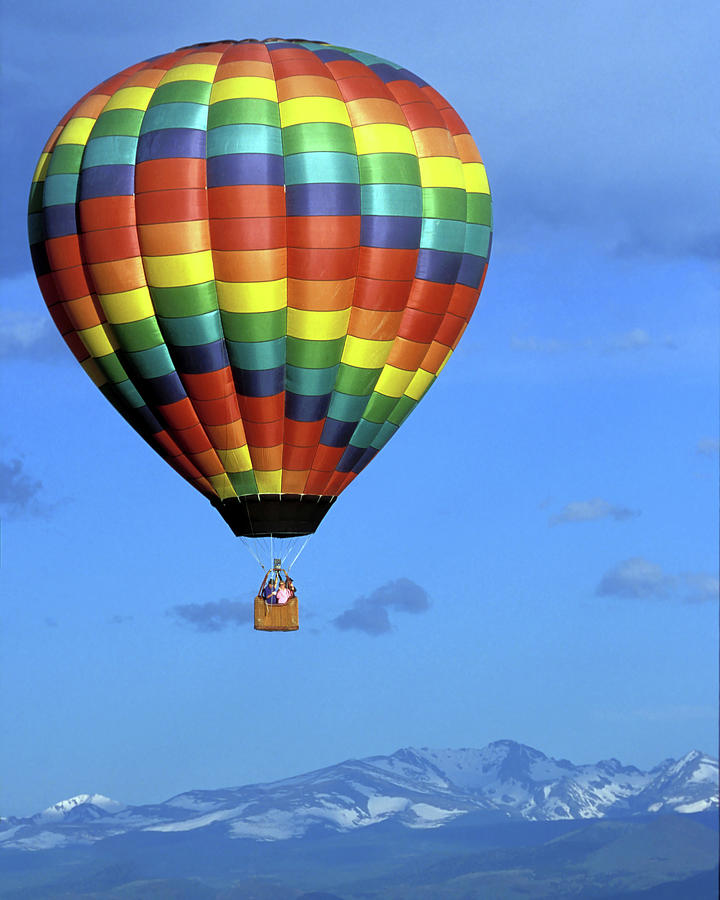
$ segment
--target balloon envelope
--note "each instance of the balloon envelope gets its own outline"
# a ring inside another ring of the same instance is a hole
[[[70,348],[101,391],[150,445],[217,507],[237,535],[312,533],[335,498],[383,447],[432,384],[455,347],[473,311],[485,275],[491,240],[490,196],[484,165],[466,126],[446,100],[420,78],[393,63],[361,52],[303,39],[202,43],[134,65],[91,90],[60,121],[41,155],[30,192],[29,229],[34,266],[47,305]]]

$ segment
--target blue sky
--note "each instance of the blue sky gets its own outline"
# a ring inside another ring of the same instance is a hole
[[[401,746],[477,746],[508,737],[580,763],[611,756],[644,767],[696,747],[717,755],[718,316],[718,145],[709,98],[718,95],[717,11],[711,3],[450,2],[444,6],[371,1],[336,12],[324,3],[266,3],[258,14],[212,0],[201,5],[147,0],[115,8],[91,3],[17,5],[2,12],[3,104],[8,140],[3,147],[0,486],[2,540],[0,805],[2,814],[27,814],[78,792],[100,792],[127,803],[162,800],[177,792],[278,778],[354,756],[391,752]],[[244,619],[261,570],[205,500],[163,464],[109,407],[54,333],[32,273],[25,234],[25,199],[36,158],[59,117],[88,88],[133,62],[197,41],[278,34],[324,40],[384,55],[418,73],[449,98],[469,125],[487,165],[495,207],[495,246],[481,303],[457,352],[418,410],[337,503],[297,564],[304,628],[296,635],[257,635]]]

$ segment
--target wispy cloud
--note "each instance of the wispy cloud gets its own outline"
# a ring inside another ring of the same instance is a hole
[[[253,603],[246,601],[234,601],[226,599],[199,604],[194,603],[174,606],[165,613],[175,618],[182,623],[189,625],[199,632],[216,632],[221,631],[231,626],[245,625],[253,621]]]
[[[512,337],[510,343],[512,349],[521,352],[550,355],[573,352],[584,352],[594,354],[633,353],[650,349],[676,350],[678,346],[677,341],[671,337],[655,337],[643,328],[635,328],[625,332],[598,338],[586,338],[562,339],[529,335]]]
[[[718,597],[719,582],[717,577],[708,573],[682,573],[675,575],[665,572],[662,567],[642,557],[634,557],[620,562],[605,573],[596,588],[596,595],[635,599],[643,598],[654,599],[673,599],[688,603],[702,603],[715,601]]]
[[[550,517],[549,524],[572,523],[594,521],[601,519],[610,518],[616,521],[624,521],[638,516],[641,512],[626,507],[612,504],[600,498],[595,498],[587,501],[577,501],[566,504],[560,512]]]
[[[697,452],[702,455],[711,457],[716,456],[720,453],[720,441],[716,438],[705,438],[698,441],[697,448]]]
[[[49,511],[49,507],[42,504],[40,498],[43,491],[43,483],[26,474],[22,460],[15,458],[8,461],[0,460],[0,505],[9,516],[32,515],[41,515]]]
[[[133,621],[134,617],[131,615],[126,615],[116,614],[111,616],[109,620],[109,624],[120,625],[128,623]]]
[[[0,312],[0,359],[13,359],[56,360],[64,358],[63,342],[48,313],[31,313],[17,310],[7,309]]]
[[[423,588],[407,578],[400,578],[379,587],[368,596],[362,596],[356,599],[352,605],[332,621],[335,627],[341,630],[357,630],[373,636],[381,635],[394,629],[388,610],[416,614],[426,612],[430,606],[428,594]]]

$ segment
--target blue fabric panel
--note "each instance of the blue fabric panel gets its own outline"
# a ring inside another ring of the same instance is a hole
[[[176,128],[142,134],[139,139],[136,163],[154,159],[175,158],[197,158],[204,159],[206,155],[206,132],[202,130],[186,128]]]
[[[288,419],[305,422],[314,422],[324,418],[327,412],[331,394],[311,396],[296,394],[287,390],[285,404],[285,415]]]
[[[421,249],[419,253],[415,277],[421,280],[433,281],[439,283],[452,284],[456,283],[458,273],[464,254],[426,249]]]
[[[368,247],[404,249],[417,249],[420,243],[422,224],[422,218],[395,216],[380,216],[364,215],[362,218],[360,239],[361,245]]]
[[[130,165],[108,165],[106,166],[95,166],[81,172],[79,198],[81,200],[99,197],[122,196],[132,196],[135,191],[135,167]]]
[[[219,340],[214,342],[197,346],[184,347],[176,346],[172,347],[172,355],[176,368],[180,373],[195,374],[214,372],[224,368],[228,363],[224,340]]]
[[[241,154],[228,154],[207,159],[207,176],[209,188],[216,187],[238,185],[282,185],[284,181],[284,168],[283,157],[266,153],[245,153]]]
[[[76,219],[76,204],[66,204],[68,205],[50,207],[45,210],[45,217],[44,221],[46,238],[55,238],[78,233],[78,227]]]
[[[487,264],[487,259],[467,253],[463,255],[462,262],[457,277],[457,282],[472,288],[478,288]]]
[[[277,395],[284,390],[284,367],[279,367],[267,370],[255,370],[241,369],[233,366],[232,371],[237,393],[249,397],[264,397]]]
[[[329,418],[327,418],[321,436],[320,443],[333,447],[346,447],[356,426],[355,422],[344,422]]]
[[[369,66],[385,83],[402,80],[410,81],[420,87],[427,86],[426,82],[413,73],[403,68],[396,68],[386,63],[377,63]]]
[[[304,216],[321,215],[325,216],[340,215],[360,215],[360,185],[350,183],[312,183],[288,185],[286,195],[286,207],[288,216]]]
[[[141,389],[143,398],[147,404],[153,407],[172,404],[186,397],[186,392],[176,371],[156,378],[139,380],[135,383]],[[119,352],[118,357],[122,360],[123,354]]]

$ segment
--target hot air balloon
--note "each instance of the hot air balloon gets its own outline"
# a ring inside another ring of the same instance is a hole
[[[316,41],[274,38],[197,44],[133,65],[91,90],[61,119],[45,147],[34,174],[29,203],[29,235],[35,272],[49,311],[72,352],[100,390],[150,446],[212,503],[236,535],[246,538],[299,537],[313,533],[337,497],[384,446],[430,387],[454,350],[475,307],[487,267],[491,238],[491,201],[484,165],[465,124],[444,98],[411,71],[373,55]]]

